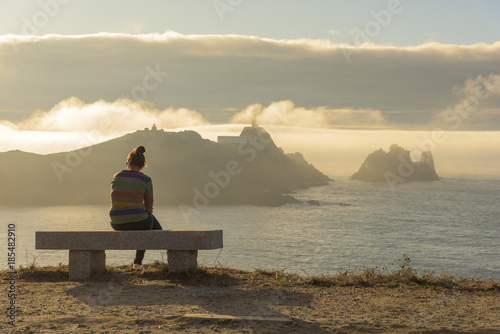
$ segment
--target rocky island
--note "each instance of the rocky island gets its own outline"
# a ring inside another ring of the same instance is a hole
[[[419,161],[413,161],[410,156],[411,152],[393,143],[387,153],[382,148],[370,154],[365,160],[358,171],[349,178],[352,180],[359,180],[369,182],[400,182],[408,180],[411,181],[417,181],[440,180],[435,170],[433,157],[430,151],[422,152],[421,156]]]
[[[201,137],[198,133],[193,131],[169,132],[152,128],[137,131],[118,138],[74,151],[44,155],[15,151],[0,153],[0,169],[3,185],[0,191],[0,205],[64,205],[109,204],[111,177],[118,171],[125,168],[125,160],[128,152],[139,145],[145,145],[149,167],[142,171],[153,178],[155,205],[182,205],[200,207],[211,205],[244,204],[274,206],[300,202],[288,194],[298,189],[327,184],[329,178],[307,162],[300,153],[285,154],[282,149],[278,148],[266,130],[254,124],[243,129],[240,136],[222,137],[216,142]]]

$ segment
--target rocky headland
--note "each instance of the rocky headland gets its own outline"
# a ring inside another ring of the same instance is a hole
[[[274,206],[300,202],[290,195],[294,190],[327,184],[330,179],[305,160],[300,153],[285,154],[274,142],[268,132],[262,126],[245,127],[239,136],[231,137],[228,142],[216,142],[202,138],[198,133],[193,131],[171,132],[153,129],[142,130],[105,142],[73,151],[44,155],[15,151],[0,153],[0,172],[2,176],[2,186],[0,190],[0,205],[66,205],[109,204],[111,177],[125,167],[126,155],[138,145],[145,145],[148,165],[143,172],[153,178],[155,205],[182,205],[200,207],[211,205],[244,204]]]
[[[411,152],[393,143],[387,153],[382,149],[373,152],[367,157],[357,172],[351,176],[351,180],[358,180],[370,182],[391,182],[414,181],[422,181],[439,180],[439,176],[436,173],[432,154],[429,150],[422,153],[419,161],[413,161],[410,156]]]

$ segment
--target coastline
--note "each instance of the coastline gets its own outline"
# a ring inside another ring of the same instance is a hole
[[[488,279],[484,280],[457,278],[449,276],[416,275],[412,268],[401,266],[399,271],[384,274],[374,269],[369,269],[362,272],[346,272],[331,276],[306,276],[286,273],[280,270],[264,270],[246,271],[221,267],[202,267],[194,272],[182,275],[169,274],[165,263],[156,262],[146,265],[143,271],[133,271],[129,265],[109,267],[107,273],[82,282],[68,281],[68,266],[22,267],[16,272],[16,327],[1,321],[0,332],[11,333],[158,333],[170,332],[193,333],[458,333],[500,333],[500,282]],[[0,272],[3,282],[8,281],[12,272],[4,270]],[[7,301],[7,283],[1,299]]]

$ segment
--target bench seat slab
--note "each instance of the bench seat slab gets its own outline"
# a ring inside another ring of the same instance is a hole
[[[122,231],[105,230],[101,231],[35,231],[35,249],[61,249],[84,250],[130,250],[134,249],[163,250],[169,249],[176,250],[209,250],[223,248],[223,230],[191,230],[187,231],[179,230],[167,230],[157,231],[145,230],[139,231],[135,230]]]

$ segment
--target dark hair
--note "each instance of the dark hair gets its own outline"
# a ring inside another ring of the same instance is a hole
[[[144,155],[145,151],[146,151],[144,146],[140,145],[141,146],[138,146],[132,151],[128,154],[127,160],[127,164],[133,165],[142,168],[147,165],[147,163]]]

